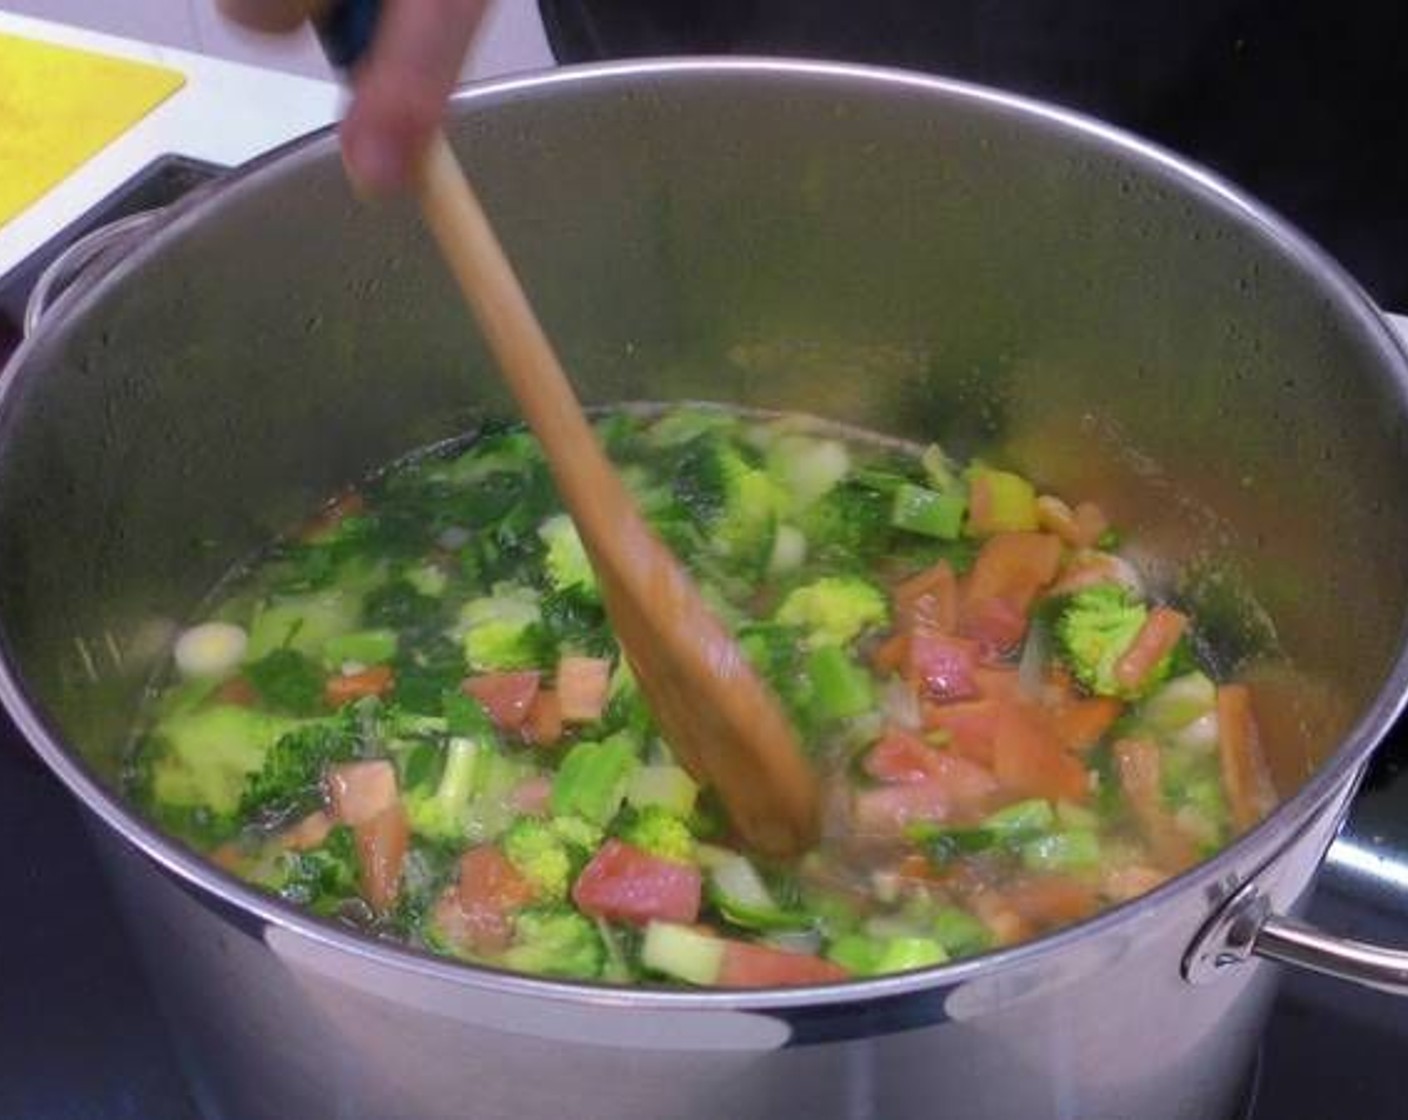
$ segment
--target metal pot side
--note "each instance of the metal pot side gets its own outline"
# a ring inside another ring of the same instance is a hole
[[[1258,669],[1283,807],[1224,854],[1149,896],[1039,943],[927,973],[805,993],[627,993],[509,977],[428,960],[320,924],[236,884],[127,814],[109,788],[142,689],[169,635],[221,574],[342,482],[507,408],[478,341],[408,208],[363,208],[348,195],[331,136],[313,138],[254,166],[181,214],[105,278],[61,304],[0,381],[0,693],[38,750],[84,801],[212,1116],[452,1117],[844,1117],[1205,1118],[1234,1109],[1272,992],[1272,974],[1254,963],[1196,989],[1179,975],[1182,955],[1219,904],[1255,876],[1282,910],[1302,899],[1369,752],[1401,705],[1408,531],[1399,493],[1408,458],[1405,358],[1363,296],[1309,244],[1213,178],[1094,123],[990,92],[913,76],[822,64],[702,61],[602,66],[482,87],[459,98],[450,130],[563,357],[588,401],[701,398],[804,411],[1013,463],[1051,489],[1101,500],[1168,587],[1260,604],[1233,617],[1228,639],[1249,649],[1272,628],[1285,659]]]

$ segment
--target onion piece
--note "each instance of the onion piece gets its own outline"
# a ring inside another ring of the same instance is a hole
[[[237,667],[244,655],[248,645],[248,634],[239,626],[224,622],[207,622],[187,629],[178,636],[174,649],[174,657],[179,673],[187,679],[204,679],[225,677]]]
[[[922,726],[922,713],[918,696],[908,683],[897,677],[892,677],[885,686],[881,699],[881,709],[887,721],[893,725],[907,731],[919,731]]]

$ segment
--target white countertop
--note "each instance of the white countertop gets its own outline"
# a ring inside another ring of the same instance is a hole
[[[333,122],[340,112],[342,94],[335,83],[81,29],[64,24],[0,11],[0,32],[164,66],[185,74],[185,86],[0,229],[0,276],[30,254],[56,233],[161,154],[173,153],[228,166],[235,166],[277,145]],[[553,64],[535,4],[499,2],[492,9],[465,74],[477,78]]]

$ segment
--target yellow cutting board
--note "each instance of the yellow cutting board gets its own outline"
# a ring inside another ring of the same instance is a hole
[[[0,225],[4,224],[109,143],[125,132],[184,84],[184,75],[170,69],[8,35],[0,35]]]

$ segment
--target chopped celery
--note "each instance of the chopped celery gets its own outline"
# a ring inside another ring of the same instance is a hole
[[[632,773],[628,782],[625,796],[628,803],[637,808],[657,806],[681,817],[687,817],[694,811],[699,786],[684,769],[674,765],[660,764],[643,766]]]
[[[710,875],[710,894],[713,902],[723,916],[736,925],[749,929],[768,930],[806,929],[816,923],[807,913],[786,910],[780,907],[750,860],[743,856],[731,853],[718,859],[711,854]]]
[[[353,662],[369,665],[390,661],[396,655],[398,643],[396,632],[390,629],[378,628],[355,631],[329,638],[323,648],[323,658],[328,664],[337,665]]]
[[[723,940],[699,932],[691,927],[662,921],[651,921],[647,926],[641,949],[641,962],[650,970],[690,983],[703,986],[714,984],[721,972],[726,945]]]
[[[1067,871],[1093,868],[1099,865],[1101,854],[1098,838],[1094,831],[1087,829],[1072,829],[1038,836],[1024,843],[1021,848],[1022,861],[1029,869],[1051,871]]]
[[[945,949],[937,940],[926,937],[907,935],[877,938],[859,934],[848,934],[833,942],[827,954],[830,959],[854,974],[862,976],[880,975],[936,966],[947,961],[949,956]]]
[[[945,540],[956,540],[960,535],[968,503],[963,496],[953,493],[942,493],[905,482],[895,492],[891,513],[891,524],[898,529]]]
[[[627,736],[617,735],[599,742],[583,741],[575,744],[561,761],[552,785],[551,804],[554,815],[576,815],[604,827],[616,813],[626,794],[631,776],[639,765],[635,745]]]
[[[871,708],[874,702],[874,688],[870,675],[850,658],[841,647],[826,645],[810,651],[806,663],[806,672],[811,685],[810,709],[820,720],[829,721],[857,716]]]
[[[1055,823],[1055,814],[1049,801],[1042,799],[1031,799],[1012,804],[989,815],[981,824],[984,829],[997,834],[999,838],[1005,840],[1031,833],[1048,831]]]
[[[1203,672],[1195,671],[1168,681],[1144,701],[1139,711],[1140,722],[1156,734],[1168,734],[1178,731],[1216,709],[1216,685]]]
[[[987,927],[977,918],[965,911],[955,907],[944,907],[935,914],[932,923],[933,935],[951,956],[971,955],[987,949],[991,943],[991,935]]]

